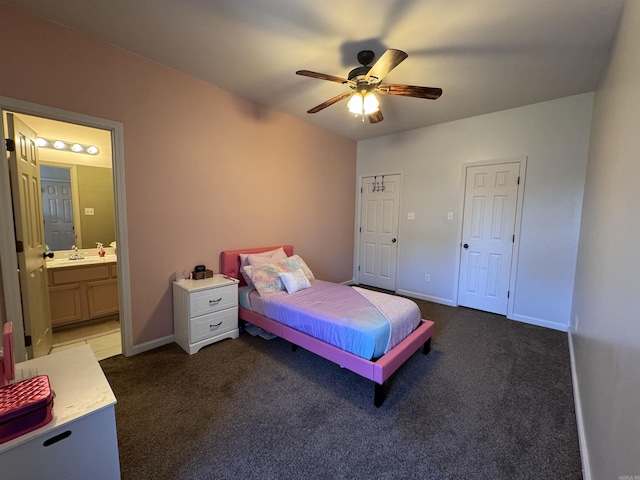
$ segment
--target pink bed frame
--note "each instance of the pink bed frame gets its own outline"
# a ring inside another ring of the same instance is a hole
[[[386,395],[386,381],[399,367],[419,349],[423,346],[423,354],[429,354],[431,338],[434,332],[434,322],[423,319],[417,329],[386,354],[374,361],[368,360],[350,353],[249,310],[239,306],[239,318],[253,324],[292,343],[294,347],[299,346],[370,380],[375,381],[375,390],[374,403],[376,407],[382,406]],[[259,253],[280,247],[270,247],[224,251],[220,254],[220,270],[222,274],[241,280],[239,286],[247,285],[240,273],[240,253]],[[283,245],[284,250],[289,256],[293,254],[293,245]]]

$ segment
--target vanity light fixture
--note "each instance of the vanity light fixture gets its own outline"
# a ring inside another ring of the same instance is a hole
[[[36,140],[38,147],[43,148],[52,148],[58,150],[65,150],[76,153],[84,153],[92,155],[95,155],[99,153],[98,146],[81,144],[79,143],[38,137]]]

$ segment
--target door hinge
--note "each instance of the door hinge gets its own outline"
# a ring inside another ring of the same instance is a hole
[[[12,139],[5,139],[6,149],[9,152],[15,152],[15,141]]]
[[[22,253],[24,250],[23,242],[18,240],[16,240],[16,252],[18,253]]]
[[[507,293],[507,297],[509,300],[510,296],[510,291],[508,291]]]
[[[517,179],[517,185],[521,184],[520,183],[520,176],[518,176]]]
[[[515,234],[513,234],[512,239],[512,243],[515,243]]]
[[[31,347],[32,345],[32,337],[29,335],[25,335],[24,338],[25,347]]]
[[[360,270],[360,266],[358,266],[358,273]]]
[[[363,193],[363,189],[361,186],[360,193],[362,194]]]

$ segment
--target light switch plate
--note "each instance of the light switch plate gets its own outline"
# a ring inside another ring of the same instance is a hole
[[[415,212],[408,212],[407,217],[408,220],[415,220]]]
[[[85,215],[89,215],[93,216],[94,214],[94,208],[85,208]]]

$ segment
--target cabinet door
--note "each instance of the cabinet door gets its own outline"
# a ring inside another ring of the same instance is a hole
[[[110,279],[101,281],[87,282],[87,293],[89,309],[89,314],[90,318],[94,318],[119,313],[118,290],[118,286],[117,279]]]
[[[45,435],[36,437],[25,443],[0,454],[0,471],[3,479],[19,480],[48,479],[81,480],[120,480],[120,472],[114,407],[110,407],[91,413],[73,422],[66,423]]]
[[[81,294],[80,285],[76,283],[67,285],[49,287],[50,306],[51,314],[52,326],[58,326],[82,320]]]

